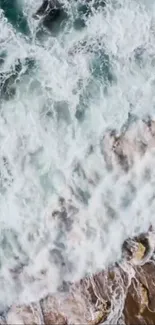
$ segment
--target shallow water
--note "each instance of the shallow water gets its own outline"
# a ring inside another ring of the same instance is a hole
[[[10,10],[11,2],[6,5],[5,1],[0,1],[0,85],[1,89],[0,108],[0,224],[1,228],[0,241],[0,286],[3,293],[0,297],[1,310],[16,300],[23,301],[34,300],[50,292],[55,292],[60,289],[63,281],[75,281],[88,274],[103,268],[120,257],[122,242],[128,237],[147,230],[150,222],[154,223],[154,151],[150,152],[148,157],[136,164],[133,171],[126,174],[115,169],[109,170],[103,155],[102,141],[107,129],[116,129],[119,135],[128,119],[128,112],[139,118],[154,117],[155,97],[154,93],[155,81],[155,33],[155,8],[153,3],[121,0],[108,2],[106,8],[93,9],[93,14],[79,18],[78,4],[73,1],[63,1],[68,17],[47,29],[42,26],[41,20],[34,20],[33,15],[40,6],[41,1],[23,0],[14,2],[14,8]],[[147,181],[141,175],[146,166],[150,168],[151,180]]]

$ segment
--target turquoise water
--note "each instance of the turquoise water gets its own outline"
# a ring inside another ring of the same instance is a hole
[[[4,12],[4,14],[7,19],[9,23],[11,23],[16,30],[26,35],[29,35],[30,32],[27,20],[23,12],[23,8],[19,6],[19,1],[15,0],[11,1],[12,0],[1,0],[0,3],[0,7]]]
[[[64,29],[68,30],[71,29],[81,31],[86,28],[87,20],[92,13],[93,10],[99,10],[104,9],[105,5],[104,1],[97,1],[92,8],[91,3],[85,4],[79,4],[75,2],[70,13],[66,10],[64,14],[60,14],[51,24],[51,19],[47,19],[49,20],[44,22],[44,21],[40,23],[36,32],[36,37],[38,41],[42,42],[44,38],[50,33],[55,37]],[[88,46],[88,52],[92,52],[92,59],[90,62],[90,70],[92,77],[87,86],[83,91],[80,97],[80,109],[78,105],[76,114],[77,118],[83,115],[86,108],[89,104],[89,100],[88,98],[93,88],[97,89],[95,84],[97,80],[104,85],[105,89],[108,84],[113,82],[115,78],[114,73],[110,64],[110,60],[109,56],[106,52],[102,47],[92,51],[90,43]],[[22,36],[27,38],[31,43],[32,37],[26,15],[23,11],[22,3],[20,6],[18,0],[13,1],[7,0],[1,0],[0,7],[3,11],[4,16],[16,31],[16,32],[24,35]],[[28,58],[22,62],[18,58],[18,62],[11,69],[9,75],[5,80],[4,74],[1,75],[2,83],[2,89],[1,94],[5,99],[10,98],[15,95],[16,82],[20,82],[22,75],[22,64],[27,66],[26,70],[27,72],[33,69],[35,59]],[[1,54],[1,63],[3,63],[7,54],[3,51]],[[3,84],[3,79],[6,81]],[[88,103],[85,105],[84,103]],[[87,47],[87,40],[86,45]]]

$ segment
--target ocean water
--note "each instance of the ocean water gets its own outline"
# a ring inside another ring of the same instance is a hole
[[[84,276],[105,268],[111,263],[121,258],[121,245],[126,238],[147,230],[150,224],[154,224],[154,184],[155,180],[154,169],[155,158],[153,148],[145,159],[138,161],[131,172],[125,173],[118,169],[108,169],[103,154],[104,144],[102,142],[107,130],[114,130],[120,135],[130,113],[138,119],[144,119],[150,116],[154,119],[155,99],[155,9],[153,1],[123,0],[107,1],[106,7],[94,5],[94,1],[90,1],[88,11],[81,1],[69,0],[62,0],[67,15],[49,27],[43,26],[42,18],[35,20],[33,16],[41,4],[43,0],[0,0],[0,180],[0,306],[1,312],[14,302],[29,302],[40,298],[49,293],[65,290],[64,283],[77,281]],[[150,172],[149,182],[142,176],[147,167]]]

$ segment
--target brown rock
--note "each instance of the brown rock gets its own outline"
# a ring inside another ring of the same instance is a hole
[[[150,310],[155,311],[155,266],[153,261],[151,262],[150,260],[150,262],[142,266],[144,267],[140,268],[137,268],[136,271],[136,277],[143,285],[147,290],[148,293],[149,303],[148,305]]]
[[[29,324],[32,325],[39,325],[43,324],[42,311],[41,313],[40,304],[38,303],[33,303],[29,305],[16,306],[12,306],[8,313],[7,317],[6,319],[8,324],[12,325],[16,324],[25,325]]]
[[[71,285],[69,293],[58,294],[54,296],[49,296],[41,300],[38,304],[33,303],[29,305],[15,306],[11,307],[6,318],[7,324],[31,324],[35,325],[40,324],[52,324],[61,325],[80,324],[97,325],[102,323],[111,324],[115,323],[123,325],[145,324],[148,325],[155,324],[155,265],[153,259],[143,265],[134,265],[132,257],[127,261],[125,254],[123,261],[108,268],[108,269],[90,277],[83,279],[77,283]],[[131,256],[139,260],[143,259],[147,250],[148,238],[149,233],[127,241],[123,246],[123,250],[131,253]],[[0,319],[0,324],[4,325],[6,320]]]
[[[44,323],[46,325],[66,325],[67,323],[66,319],[61,313],[58,307],[59,307],[58,304],[57,300],[56,300],[52,297],[48,296],[43,300],[41,302],[41,306],[43,315]]]
[[[125,320],[126,325],[137,324],[143,324],[143,319],[142,315],[144,311],[148,304],[148,300],[147,291],[141,284],[141,283],[136,280],[138,279],[133,279],[130,287],[129,288],[125,302],[124,312]]]

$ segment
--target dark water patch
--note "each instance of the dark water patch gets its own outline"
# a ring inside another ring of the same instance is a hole
[[[13,181],[13,176],[11,172],[11,167],[7,158],[6,157],[2,157],[1,161],[0,162],[0,193],[3,195],[8,189],[11,185]]]
[[[89,200],[91,196],[89,192],[88,185],[88,180],[86,176],[85,172],[80,163],[77,163],[75,166],[74,171],[73,169],[72,177],[74,185],[74,189],[71,190],[74,192],[74,196],[76,197],[78,201],[82,202],[84,205],[88,205],[89,201]],[[82,187],[77,186],[75,183],[75,181],[78,177],[79,180],[82,180],[84,182],[84,186]]]
[[[0,77],[0,88],[1,98],[3,98],[6,100],[8,100],[15,95],[16,84],[18,76],[22,68],[22,66],[20,60],[15,64],[14,68],[13,66],[9,72],[1,72]]]
[[[126,188],[124,189],[124,193],[121,199],[121,204],[120,202],[121,209],[125,209],[124,210],[129,208],[134,200],[135,200],[136,196],[136,189],[134,185],[130,182],[128,182]]]
[[[133,123],[136,123],[138,121],[138,117],[136,115],[131,112],[129,112],[128,115],[128,117],[124,124],[122,125],[121,130],[121,134],[126,134],[124,133],[128,131],[131,126],[132,128]]]
[[[4,63],[7,56],[6,52],[5,51],[1,51],[3,52],[0,52],[0,69],[2,67]]]
[[[106,0],[97,0],[93,2],[88,0],[84,1],[79,1],[78,3],[76,13],[77,11],[77,16],[74,21],[74,28],[79,30],[85,27],[86,25],[87,20],[92,14],[93,16],[94,11],[101,10],[105,7],[106,3]]]
[[[87,18],[88,18],[91,12],[91,7],[89,2],[85,2],[83,3],[79,3],[77,7],[75,21],[74,19],[73,25],[75,29],[80,30],[80,29],[85,27],[86,25]]]
[[[143,46],[139,46],[141,47],[136,48],[133,53],[134,57],[134,59],[137,65],[142,68],[144,66],[144,62],[147,58],[148,60],[148,53],[147,53],[145,48]]]
[[[75,116],[80,123],[84,121],[87,117],[87,114],[90,110],[91,103],[95,100],[96,97],[96,100],[100,90],[100,83],[98,79],[97,81],[97,78],[92,77],[94,78],[90,78],[86,86],[83,87],[83,89],[81,89],[81,93],[79,96],[79,102],[76,108],[76,111]],[[103,86],[104,88],[105,84],[103,81]]]
[[[63,101],[59,101],[54,104],[54,109],[57,121],[58,122],[64,121],[67,124],[71,123],[71,118],[69,109],[68,104],[67,102]]]
[[[63,11],[60,10],[55,13],[56,14],[46,16],[41,22],[42,25],[43,23],[43,27],[47,28],[53,34],[57,35],[57,33],[61,32],[63,29],[65,25],[65,18],[67,18],[67,14]]]
[[[0,8],[4,11],[4,15],[13,26],[15,29],[24,34],[28,35],[30,31],[29,32],[29,27],[27,21],[27,20],[23,12],[21,7],[18,5],[18,1],[16,0],[0,0]]]
[[[80,123],[84,121],[85,117],[85,113],[88,107],[88,104],[87,106],[85,98],[81,95],[79,99],[79,104],[77,106],[75,116],[76,118]]]
[[[41,5],[33,16],[34,19],[41,19],[40,21],[39,28],[37,33],[37,37],[40,38],[47,32],[43,29],[45,28],[53,34],[57,35],[57,33],[63,30],[68,24],[74,28],[74,29],[79,30],[83,29],[86,25],[88,18],[93,15],[94,11],[99,10],[104,8],[106,4],[106,0],[98,0],[94,2],[88,0],[82,1],[77,1],[73,2],[73,6],[71,6],[70,10],[61,3],[63,2],[56,0],[43,0]]]
[[[98,54],[97,51],[94,55],[94,59],[92,60],[91,67],[90,66],[92,74],[95,79],[99,79],[106,84],[110,84],[115,80],[114,73],[113,73],[109,55],[105,53],[106,52],[102,49],[103,50],[98,50]]]
[[[22,60],[18,59],[15,63],[10,69],[10,71],[0,73],[0,91],[1,99],[8,100],[9,100],[14,97],[14,96],[16,93],[16,89],[17,85],[20,81],[21,76],[23,76],[29,74],[35,66],[35,60],[32,58],[25,58],[25,60]]]
[[[44,0],[42,4],[38,9],[36,13],[34,13],[33,18],[36,19],[40,19],[40,20],[37,32],[37,38],[42,39],[40,38],[44,37],[47,33],[46,29],[54,35],[56,36],[64,27],[64,23],[66,19],[68,16],[66,11],[64,7],[60,1],[56,0]]]
[[[4,255],[10,262],[10,268],[12,264],[13,265],[17,267],[18,265],[19,267],[19,260],[22,259],[25,266],[26,263],[27,265],[28,259],[27,255],[25,252],[21,246],[21,245],[18,238],[18,234],[12,229],[3,229],[3,231],[0,236],[0,245]],[[3,265],[3,258],[1,255],[0,261],[0,265]]]

